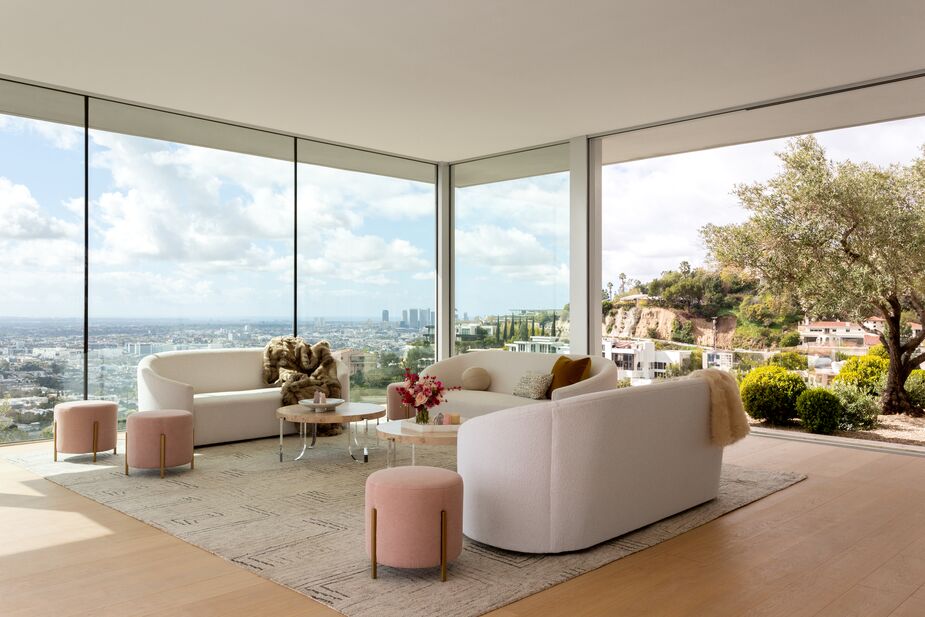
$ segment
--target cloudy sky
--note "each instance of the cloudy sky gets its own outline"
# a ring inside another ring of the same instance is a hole
[[[292,164],[258,157],[91,130],[90,317],[216,318],[290,318],[292,274]],[[300,317],[377,318],[384,308],[396,319],[404,308],[434,308],[434,186],[425,183],[299,164],[298,272]],[[0,259],[4,265],[0,316],[80,317],[82,313],[83,255],[83,206],[82,131],[70,127],[0,115]],[[616,281],[620,272],[646,281],[686,260],[698,266],[706,257],[697,230],[705,224],[740,221],[745,215],[730,193],[734,184],[767,179],[779,169],[774,153],[783,149],[784,139],[608,166],[604,171],[603,282]],[[561,308],[568,300],[568,178],[566,173],[463,188],[456,193],[457,310],[472,317],[517,309]],[[830,157],[886,164],[912,160],[925,140],[925,119],[915,119],[817,134]]]
[[[651,280],[665,270],[676,269],[683,259],[696,266],[704,263],[706,253],[697,231],[707,223],[722,224],[743,221],[746,214],[730,191],[735,184],[767,180],[780,170],[780,162],[774,154],[783,150],[787,140],[781,139],[649,159],[604,167],[603,177],[603,253],[602,260],[603,286],[610,280],[617,286],[619,274],[623,271],[630,279]],[[817,137],[830,159],[867,161],[880,165],[908,162],[918,156],[925,141],[925,117],[818,133]]]

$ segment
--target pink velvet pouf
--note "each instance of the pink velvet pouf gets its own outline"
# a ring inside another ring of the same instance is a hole
[[[189,464],[194,469],[193,417],[191,412],[183,410],[158,410],[137,412],[128,416],[126,426],[125,474],[129,475],[129,467],[152,469],[159,468],[161,477],[164,477],[166,468]]]
[[[463,482],[460,474],[446,469],[422,466],[384,468],[369,475],[366,484],[366,548],[371,561],[372,578],[377,578],[377,564],[401,568],[416,568],[441,567],[441,580],[446,580],[446,564],[459,556],[462,550],[462,524]]]
[[[72,401],[56,405],[54,409],[53,440],[55,462],[59,452],[77,454],[93,453],[93,461],[97,461],[97,452],[111,450],[116,454],[117,438],[117,404],[109,401]]]

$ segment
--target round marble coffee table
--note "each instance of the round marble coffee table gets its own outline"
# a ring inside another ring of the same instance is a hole
[[[362,447],[362,460],[354,452],[354,448],[361,449],[357,436],[358,430],[355,423],[385,417],[386,407],[376,404],[347,402],[338,406],[332,411],[316,412],[307,407],[298,404],[281,407],[276,412],[280,427],[279,460],[283,460],[284,423],[288,421],[298,424],[302,446],[301,453],[293,460],[301,460],[308,449],[313,448],[316,442],[318,424],[348,424],[347,437],[348,454],[356,461],[368,462],[368,451],[370,447],[366,438]],[[307,428],[311,424],[312,439],[311,444],[307,444]],[[368,439],[368,427],[365,435]]]
[[[396,443],[411,444],[411,465],[415,465],[415,445],[453,446],[457,445],[458,430],[444,431],[434,431],[426,432],[416,431],[408,428],[404,420],[396,420],[377,425],[377,434],[388,441],[387,460],[387,466],[392,467],[394,463]]]

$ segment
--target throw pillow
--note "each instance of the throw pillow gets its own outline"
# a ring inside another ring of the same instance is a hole
[[[513,393],[516,396],[533,399],[541,399],[545,398],[547,390],[552,380],[552,374],[535,373],[529,372],[522,376],[517,384],[514,388]]]
[[[491,382],[491,376],[484,368],[478,367],[469,367],[462,373],[462,388],[466,390],[472,390],[483,391],[489,389]]]
[[[551,397],[552,392],[556,389],[577,383],[587,378],[590,374],[591,357],[586,357],[574,360],[565,356],[560,356],[556,361],[551,372],[552,380],[546,396]]]

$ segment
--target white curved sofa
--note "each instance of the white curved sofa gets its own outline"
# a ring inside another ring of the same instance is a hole
[[[482,367],[492,376],[489,389],[484,391],[466,390],[446,392],[446,401],[437,409],[450,411],[469,418],[508,408],[535,404],[537,400],[514,396],[512,391],[522,375],[530,371],[549,373],[560,354],[554,354],[497,350],[485,350],[463,354],[439,361],[423,370],[421,375],[435,375],[448,387],[462,386],[462,373],[469,367]],[[618,378],[618,370],[613,362],[601,356],[591,356],[590,376],[581,382],[554,390],[552,394],[552,401],[588,393],[615,389]],[[392,420],[410,417],[410,411],[401,402],[397,389],[401,384],[389,384],[387,392],[388,419]],[[574,359],[588,357],[579,355],[567,355]]]
[[[140,361],[137,368],[138,410],[179,409],[192,411],[194,419],[195,446],[279,435],[279,422],[274,413],[281,405],[281,387],[266,387],[263,383],[263,348],[174,351],[148,355]],[[337,371],[344,398],[349,400],[349,377],[346,365],[337,359]]]
[[[531,553],[555,553],[586,548],[662,519],[718,496],[723,449],[710,441],[709,388],[705,380],[690,379],[603,392],[504,410],[471,419],[459,428],[457,468],[465,483],[464,534],[477,541],[508,550]]]

